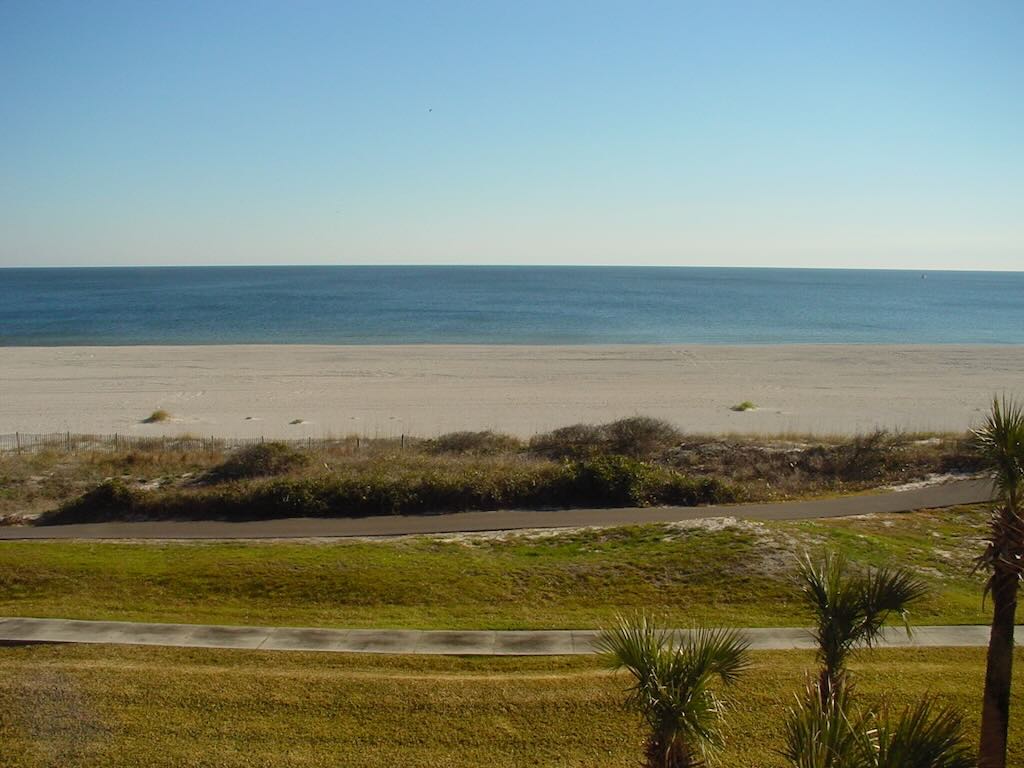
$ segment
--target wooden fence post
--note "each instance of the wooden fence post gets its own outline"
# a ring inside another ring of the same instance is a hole
[[[20,439],[20,435],[17,431],[15,434],[16,438],[16,449],[18,454],[22,453],[21,452]]]

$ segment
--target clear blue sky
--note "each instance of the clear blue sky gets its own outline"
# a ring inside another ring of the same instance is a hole
[[[1024,2],[799,2],[535,3],[143,2],[0,0],[0,265],[327,263],[569,263],[1024,269]]]

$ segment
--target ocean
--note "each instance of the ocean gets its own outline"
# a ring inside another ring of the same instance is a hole
[[[1024,344],[1024,273],[724,268],[541,267],[419,267],[303,266],[295,267],[95,268],[0,269],[0,342],[1,346],[253,344],[585,344],[682,343],[745,344],[819,343],[922,344]]]

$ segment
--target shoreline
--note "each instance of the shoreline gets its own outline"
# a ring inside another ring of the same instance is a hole
[[[638,344],[532,345],[498,344],[88,346],[0,347],[0,433],[65,431],[141,435],[189,434],[223,437],[301,438],[353,434],[388,437],[406,434],[428,437],[449,431],[490,429],[525,436],[578,422],[596,423],[639,414],[667,419],[689,433],[847,434],[881,428],[909,431],[964,431],[979,421],[995,393],[1024,393],[1024,345],[797,344]],[[171,421],[147,425],[141,421],[159,407],[171,412]],[[729,409],[745,400],[759,406],[742,414]]]

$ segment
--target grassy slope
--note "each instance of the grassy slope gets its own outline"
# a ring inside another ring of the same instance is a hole
[[[985,623],[990,618],[981,601],[982,576],[971,574],[971,558],[978,553],[987,513],[982,507],[801,523],[741,524],[721,530],[651,526],[499,540],[477,537],[461,541],[418,538],[376,542],[225,544],[0,543],[0,613],[11,615],[206,623],[441,628],[511,628],[590,627],[607,623],[617,610],[644,607],[675,623],[701,622],[738,625],[796,625],[804,623],[792,570],[797,553],[839,549],[861,564],[905,564],[926,575],[935,592],[913,617],[917,623]]]
[[[417,766],[636,766],[639,755],[639,721],[619,706],[627,679],[604,672],[596,659],[483,659],[380,657],[141,648],[39,646],[0,650],[0,741],[6,768],[183,766],[200,767]],[[963,709],[971,733],[977,733],[978,700],[984,673],[982,649],[925,650],[892,650],[863,653],[853,665],[859,695],[873,703],[885,699],[898,708],[910,697],[933,693]],[[729,712],[729,744],[720,764],[744,768],[782,766],[777,754],[781,718],[813,660],[804,652],[755,653],[756,667],[737,685]],[[1020,716],[1012,722],[1010,764],[1024,764],[1024,728]],[[1024,706],[1024,652],[1018,652],[1013,709],[1019,714]]]

